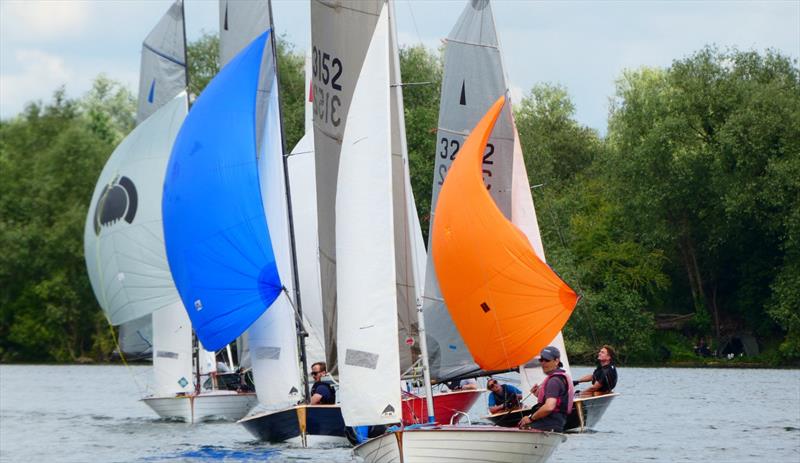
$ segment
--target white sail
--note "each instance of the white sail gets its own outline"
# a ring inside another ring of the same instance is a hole
[[[298,362],[297,341],[295,323],[295,310],[289,297],[294,298],[294,286],[286,195],[283,166],[283,147],[278,99],[278,86],[275,68],[276,61],[272,51],[273,30],[265,44],[257,97],[256,121],[259,158],[258,166],[263,204],[280,278],[287,290],[251,325],[247,332],[247,341],[259,403],[271,407],[276,407],[298,402],[301,397],[300,372]],[[268,1],[262,0],[248,2],[224,0],[220,1],[220,61],[225,64],[254,39],[271,27]]]
[[[342,138],[344,132],[355,84],[358,79],[380,10],[384,3],[380,1],[342,0],[311,0],[312,57],[314,112],[314,136],[320,271],[324,321],[324,335],[329,371],[334,372],[337,364],[336,323],[336,234],[335,200],[337,192],[337,176]]]
[[[159,396],[173,396],[178,393],[194,393],[195,374],[192,370],[192,334],[191,323],[187,314],[182,305],[177,305],[157,311],[152,314],[154,351],[153,355],[154,395]]]
[[[137,112],[137,123],[140,123],[186,88],[187,84],[185,56],[183,5],[181,0],[177,0],[171,6],[159,22],[151,31],[142,43],[139,92]]]
[[[401,413],[399,384],[400,380],[397,334],[396,290],[394,244],[390,238],[394,233],[392,197],[391,118],[390,113],[388,15],[384,7],[377,23],[352,100],[343,137],[338,176],[339,188],[336,195],[336,235],[338,310],[338,341],[340,396],[345,423],[351,426],[399,422]]]
[[[113,152],[100,175],[88,212],[84,234],[85,254],[89,276],[97,298],[111,324],[116,325],[136,319],[163,308],[182,305],[171,276],[167,262],[162,230],[161,207],[162,184],[171,147],[187,111],[186,94],[181,93],[131,132]]]
[[[316,181],[314,161],[313,108],[309,93],[305,94],[305,134],[293,149],[288,159],[289,180],[291,192],[299,283],[301,287],[303,319],[308,336],[305,342],[308,366],[315,362],[325,360],[325,347],[319,266],[316,197]],[[306,55],[306,93],[310,89],[311,77],[311,54]]]
[[[449,168],[469,132],[477,123],[494,101],[508,91],[491,8],[487,0],[473,0],[464,10],[447,39],[441,96],[436,158],[432,194],[430,223],[433,224],[439,191]],[[429,255],[426,274],[424,311],[427,328],[432,376],[440,380],[461,376],[478,374],[482,371],[473,361],[445,306],[434,270],[432,256]],[[496,204],[507,217],[511,217],[511,188],[513,149],[513,139],[511,105],[506,105],[495,126],[484,157],[484,181]]]
[[[512,191],[512,221],[527,237],[540,259],[546,263],[543,245],[536,215],[529,181],[517,129],[514,125],[514,145]],[[545,376],[538,362],[533,362],[528,365],[521,365],[519,368],[522,391],[528,391],[535,384],[539,384],[544,380]],[[571,376],[571,370],[562,334],[560,332],[551,344],[559,349],[564,370]],[[527,405],[532,405],[536,402],[536,398],[529,395],[526,399]]]

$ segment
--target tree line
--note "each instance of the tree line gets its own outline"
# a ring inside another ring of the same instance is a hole
[[[575,360],[590,361],[597,345],[611,343],[629,363],[693,359],[692,344],[702,337],[716,350],[737,332],[755,336],[763,353],[760,360],[774,365],[800,362],[800,78],[797,62],[774,51],[757,52],[706,47],[663,68],[642,68],[623,72],[616,83],[605,137],[575,121],[575,107],[565,87],[552,84],[537,84],[513,107],[549,265],[583,296],[564,331],[567,347]],[[17,116],[0,122],[0,355],[0,361],[49,361],[106,360],[114,348],[114,337],[94,297],[85,269],[82,240],[85,217],[95,182],[109,154],[134,125],[135,99],[129,90],[101,75],[86,95],[70,100],[60,88],[48,103],[32,102]],[[427,235],[442,68],[442,53],[417,46],[400,50],[403,81],[431,84],[403,87],[412,183],[423,231]],[[303,134],[304,89],[304,58],[282,39],[278,47],[286,147],[292,147]],[[218,70],[218,40],[207,34],[189,45],[190,93],[197,96]],[[672,313],[684,322],[666,330],[657,322]]]

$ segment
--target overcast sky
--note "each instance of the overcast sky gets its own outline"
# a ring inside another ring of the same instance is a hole
[[[762,51],[770,47],[797,60],[800,55],[800,0],[750,1],[565,1],[495,0],[492,5],[513,95],[516,100],[538,82],[558,83],[566,88],[577,108],[577,121],[605,133],[609,98],[614,94],[614,82],[624,69],[645,66],[668,67],[673,60],[684,58],[708,44]],[[104,73],[135,91],[138,86],[138,68],[141,42],[173,0],[0,0],[0,117],[7,118],[17,114],[29,100],[49,100],[54,90],[65,83],[68,95],[76,97],[84,93],[98,74]],[[437,47],[453,26],[465,2],[461,0],[395,0],[400,43]],[[306,0],[273,0],[276,29],[302,52],[309,43],[309,6]],[[203,32],[218,32],[217,0],[186,0],[187,35],[191,41]]]

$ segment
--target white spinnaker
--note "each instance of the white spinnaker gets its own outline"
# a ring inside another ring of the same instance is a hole
[[[85,256],[89,275],[93,290],[110,323],[116,325],[136,319],[163,308],[182,305],[169,270],[163,238],[161,207],[162,186],[168,158],[175,138],[187,111],[186,93],[182,92],[132,131],[113,152],[100,175],[88,211],[84,236]]]
[[[378,16],[386,0],[311,0],[312,60],[315,64],[313,71],[315,170],[316,171],[319,256],[326,350],[329,371],[335,373],[338,364],[336,342],[337,318],[337,303],[336,234],[335,200],[337,192],[337,177],[342,137],[345,128],[355,83],[358,79],[366,51],[370,43]]]
[[[154,353],[153,351],[154,396],[168,396],[183,392],[188,393],[194,392],[194,384],[195,378],[192,369],[192,328],[188,315],[182,305],[177,305],[159,310],[152,314]]]
[[[344,420],[348,426],[396,423],[401,418],[399,357],[397,335],[395,260],[393,236],[391,138],[389,70],[388,14],[385,7],[379,17],[354,93],[342,142],[336,199],[338,342],[340,397]]]
[[[140,123],[186,88],[187,83],[186,75],[184,27],[183,6],[181,0],[176,0],[144,40],[142,46],[140,72],[139,94],[137,112],[137,123]]]
[[[283,166],[283,152],[279,110],[277,77],[272,67],[264,71],[272,73],[271,85],[267,89],[266,112],[263,141],[258,164],[262,198],[271,240],[281,281],[286,289],[248,330],[253,373],[259,402],[268,406],[283,406],[295,403],[302,398],[300,371],[298,361],[295,308],[290,297],[294,298],[294,283],[285,180]],[[269,47],[264,53],[272,53]]]
[[[514,144],[512,190],[512,221],[526,236],[541,260],[546,261],[527,172],[516,126],[514,124]],[[535,384],[541,383],[545,376],[538,362],[534,361],[527,366],[522,364],[519,368],[522,391],[528,391]],[[560,331],[551,344],[560,350],[564,370],[571,375],[568,357],[561,332]],[[527,405],[532,405],[536,402],[536,398],[529,395],[526,399]]]

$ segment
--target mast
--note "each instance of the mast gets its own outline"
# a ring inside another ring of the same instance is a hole
[[[180,1],[181,9],[182,27],[184,59],[184,79],[186,90],[187,109],[191,107],[191,98],[189,92],[189,75],[187,41],[185,19],[185,4],[183,0]],[[200,358],[200,343],[194,330],[192,327],[192,351],[193,361],[195,368],[195,395],[200,394],[202,386],[201,383]]]
[[[307,334],[303,326],[302,306],[299,285],[299,279],[297,266],[296,247],[294,232],[294,225],[288,162],[289,155],[286,151],[286,144],[281,110],[280,81],[276,40],[275,30],[272,12],[271,1],[268,1],[271,34],[271,44],[274,60],[274,68],[276,77],[279,120],[281,140],[283,172],[284,176],[290,244],[290,250],[292,265],[292,274],[294,290],[296,315],[295,320],[298,343],[300,350],[301,374],[304,392],[304,401],[308,403],[310,396],[305,340]]]
[[[411,244],[411,270],[415,293],[415,303],[417,311],[418,331],[423,371],[423,376],[426,395],[426,402],[428,414],[428,423],[435,422],[427,343],[423,307],[423,297],[419,289],[423,283],[419,274],[419,264],[416,250],[416,235],[413,227],[416,217],[412,217],[416,212],[416,208],[406,207],[407,221],[409,225],[406,229],[408,233],[408,238]],[[399,54],[397,48],[398,39],[393,0],[387,0],[391,31],[390,35],[391,45],[390,49],[394,67],[397,71],[396,76],[401,78],[400,69]],[[390,87],[390,91],[395,92],[395,101],[402,101],[402,82],[393,82]],[[407,149],[403,149],[403,173],[404,179],[410,179],[410,173],[407,153]],[[404,145],[406,141],[404,115],[402,111],[398,111],[401,122],[398,126],[401,132],[400,137]],[[410,188],[409,182],[404,182],[404,188]],[[409,200],[409,194],[406,190],[406,199]]]

